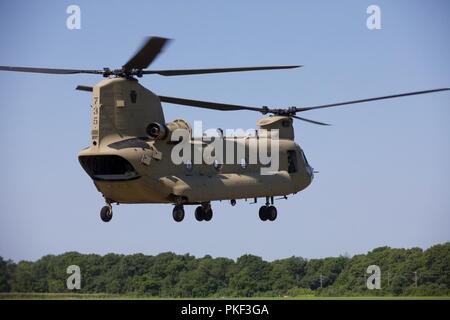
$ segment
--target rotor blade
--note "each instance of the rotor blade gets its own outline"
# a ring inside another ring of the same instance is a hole
[[[291,115],[291,117],[304,121],[315,124],[319,125],[330,126],[330,124],[325,123],[316,121],[301,117],[293,115]]]
[[[301,112],[316,109],[326,108],[340,106],[344,105],[360,103],[372,101],[387,99],[402,97],[416,95],[431,93],[450,90],[450,88],[439,88],[441,89],[437,89],[422,91],[418,91],[412,92],[393,95],[385,96],[378,97],[365,99],[349,101],[337,103],[321,105],[308,107],[302,107],[298,108],[298,107],[294,110],[297,112]]]
[[[124,71],[129,71],[134,69],[141,70],[147,68],[155,59],[160,53],[169,40],[169,39],[158,37],[149,37],[137,52],[123,67]]]
[[[71,69],[67,69],[45,68],[23,67],[4,66],[0,66],[0,70],[3,71],[28,72],[31,73],[58,74],[101,74],[104,72],[101,70],[91,70]]]
[[[78,85],[76,88],[76,90],[83,91],[91,92],[93,91],[93,87],[91,86]]]
[[[218,73],[235,72],[250,71],[267,70],[284,69],[288,69],[302,67],[301,65],[290,65],[288,66],[270,66],[248,67],[221,68],[194,69],[167,70],[144,70],[141,74],[157,74],[165,76],[171,76],[190,75],[201,74]]]
[[[203,101],[172,97],[164,96],[159,96],[161,102],[196,107],[210,109],[225,111],[242,110],[248,110],[261,112],[265,109],[261,108],[238,105],[220,103]]]

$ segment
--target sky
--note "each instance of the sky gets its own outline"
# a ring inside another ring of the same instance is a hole
[[[277,201],[278,217],[275,222],[260,222],[258,215],[259,206],[240,201],[233,208],[226,202],[213,202],[214,216],[211,222],[197,222],[194,217],[195,206],[186,206],[186,218],[181,224],[172,221],[172,205],[115,205],[113,220],[105,225],[98,216],[104,200],[78,162],[77,153],[90,143],[90,94],[73,90],[78,85],[93,85],[102,78],[95,75],[52,75],[0,72],[0,257],[16,260],[35,260],[44,255],[76,251],[84,253],[141,253],[152,255],[168,251],[183,254],[222,256],[233,258],[249,253],[271,260],[293,256],[312,258],[364,253],[380,246],[426,248],[435,244],[450,241],[450,126],[450,93],[446,92],[307,112],[301,116],[333,124],[329,128],[296,121],[296,142],[302,146],[312,166],[319,171],[310,187],[287,200]],[[147,35],[175,39],[151,67],[155,69],[168,69],[303,64],[301,69],[171,77],[150,75],[139,82],[157,94],[229,103],[278,107],[315,105],[432,88],[450,87],[449,2],[408,0],[284,1],[282,5],[276,1],[20,1],[0,1],[0,65],[96,69],[105,67],[118,68],[126,62]],[[260,114],[245,111],[223,112],[163,104],[166,119],[203,120],[203,128],[254,128]],[[81,10],[81,30],[69,30],[66,26],[67,6],[77,4]],[[369,30],[366,25],[368,5],[377,4],[381,11],[381,30]]]

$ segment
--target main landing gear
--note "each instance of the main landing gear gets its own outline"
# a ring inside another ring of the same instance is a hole
[[[195,213],[195,217],[197,221],[209,221],[212,219],[213,213],[210,203],[204,203],[196,208]]]
[[[277,210],[276,208],[273,204],[273,198],[272,196],[269,203],[269,197],[266,197],[266,203],[265,205],[260,207],[259,212],[259,216],[262,221],[267,221],[267,220],[271,221],[275,221],[277,217]]]
[[[277,217],[277,208],[273,205],[274,203],[273,197],[266,197],[266,201],[265,205],[261,206],[259,210],[259,218],[263,221],[275,221]],[[195,209],[195,217],[197,221],[210,221],[213,216],[213,211],[210,202],[203,203]],[[113,214],[111,202],[107,200],[106,205],[102,208],[100,212],[100,216],[102,221],[107,222],[111,221]],[[183,221],[185,216],[185,212],[183,204],[176,204],[173,209],[172,215],[175,222],[179,222]],[[235,205],[237,201],[231,200],[231,205]]]
[[[259,210],[259,216],[262,221],[268,221],[266,220],[272,221],[276,220],[277,216],[277,211],[276,207],[271,205],[269,206],[263,205],[265,206],[261,206]]]
[[[204,203],[196,208],[195,211],[195,217],[197,221],[209,221],[211,220],[213,216],[213,212],[210,203],[208,202],[209,203]],[[180,204],[181,205],[175,205],[172,213],[174,221],[179,222],[180,222],[184,219],[185,215],[184,206]]]
[[[172,216],[173,214],[173,219],[177,222],[181,222],[184,218],[185,217],[185,213],[183,205],[175,205],[173,209]]]

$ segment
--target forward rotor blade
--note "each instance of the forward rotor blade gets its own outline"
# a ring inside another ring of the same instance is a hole
[[[315,121],[316,120],[312,120],[305,118],[293,115],[291,115],[291,117],[304,121],[315,124],[320,125],[326,126],[330,126],[331,125],[326,123]]]
[[[361,103],[372,101],[402,97],[416,95],[431,93],[450,90],[450,88],[439,88],[441,89],[437,89],[422,91],[418,91],[399,94],[372,98],[357,100],[342,102],[330,104],[321,105],[308,107],[299,107],[295,108],[295,112],[300,112],[312,110],[317,109],[333,107],[352,104]]]
[[[254,107],[238,105],[220,103],[203,101],[172,97],[164,96],[159,96],[161,102],[195,107],[225,111],[242,110],[249,110],[254,111],[263,112],[263,108]]]
[[[33,73],[56,74],[101,74],[104,72],[101,70],[93,70],[71,69],[66,69],[46,68],[42,68],[24,67],[2,66],[0,66],[0,70],[3,71],[26,72]]]
[[[93,88],[92,86],[78,85],[76,88],[76,90],[82,91],[93,92]]]
[[[288,69],[302,67],[301,65],[290,65],[288,66],[270,66],[248,67],[221,68],[194,69],[166,70],[144,70],[141,74],[157,74],[165,76],[170,76],[191,75],[199,74],[220,73],[234,72],[251,71],[268,70],[283,69]]]
[[[155,59],[161,52],[169,40],[169,39],[158,37],[149,37],[133,57],[122,67],[126,71],[135,70],[133,69],[141,70],[147,68]]]

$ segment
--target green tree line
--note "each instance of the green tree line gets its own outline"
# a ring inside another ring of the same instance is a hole
[[[48,292],[55,293],[70,292],[66,286],[66,281],[69,276],[66,272],[68,265],[78,265],[81,270],[81,289],[75,291],[83,293],[133,294],[168,297],[227,297],[329,295],[333,296],[346,295],[450,295],[450,243],[435,245],[425,251],[419,248],[401,249],[385,247],[377,248],[368,253],[349,257],[343,256],[309,260],[299,257],[292,257],[268,262],[257,256],[246,254],[235,260],[208,256],[197,258],[189,254],[179,255],[170,252],[152,256],[140,254],[127,255],[111,254],[101,255],[70,252],[59,255],[47,255],[34,262],[26,261],[14,262],[0,257],[0,292]],[[371,275],[365,272],[369,265],[378,265],[381,270],[381,290],[368,290],[366,286],[367,278]]]

